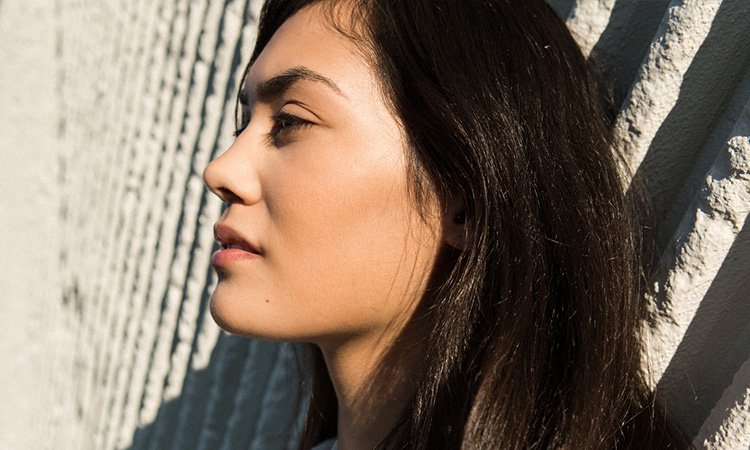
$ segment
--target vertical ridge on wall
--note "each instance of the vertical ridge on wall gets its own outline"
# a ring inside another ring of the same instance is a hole
[[[136,138],[131,145],[138,150],[138,156],[132,163],[136,167],[143,167],[138,183],[129,181],[135,186],[128,188],[134,191],[134,203],[119,234],[122,266],[118,269],[119,274],[113,282],[115,297],[129,300],[117,303],[114,309],[106,313],[105,320],[115,322],[105,327],[111,330],[111,340],[107,348],[109,353],[116,356],[116,360],[109,362],[106,367],[105,385],[101,395],[107,402],[99,415],[100,421],[97,430],[98,437],[104,440],[102,447],[112,446],[110,430],[115,426],[122,402],[123,386],[127,372],[126,359],[123,354],[128,341],[125,331],[128,327],[128,321],[140,307],[141,297],[134,295],[133,286],[137,279],[140,264],[136,264],[139,247],[144,244],[139,227],[142,222],[141,211],[148,195],[151,182],[153,161],[157,154],[150,154],[148,140],[151,136],[144,128],[140,123],[137,127]],[[154,21],[146,27],[150,32],[150,40],[146,45],[149,55],[145,67],[160,67],[160,56],[165,40],[163,26],[164,20],[170,18],[170,10],[161,2],[152,2],[152,6],[157,9],[152,12]],[[145,85],[142,101],[137,101],[139,114],[147,117],[153,114],[153,109],[157,107],[154,83],[159,72],[154,72],[140,82]]]
[[[122,304],[117,312],[116,344],[112,348],[117,348],[118,362],[112,364],[105,397],[111,399],[108,411],[101,419],[107,423],[100,426],[100,437],[106,441],[106,448],[110,448],[118,437],[116,431],[121,424],[123,407],[127,399],[133,360],[133,352],[145,296],[144,288],[149,279],[156,242],[151,224],[153,202],[151,198],[158,185],[158,167],[163,159],[169,157],[168,153],[159,151],[165,124],[160,116],[169,102],[162,93],[169,84],[168,56],[179,30],[176,26],[180,16],[175,5],[169,2],[156,2],[158,10],[154,31],[154,41],[150,47],[152,54],[148,66],[155,69],[146,81],[148,94],[152,99],[138,114],[141,118],[138,146],[143,147],[144,157],[142,177],[140,182],[143,192],[134,211],[130,228],[124,232],[123,236],[132,236],[129,240],[127,261],[131,262],[128,266],[126,276],[119,289],[120,295],[132,299],[130,303]],[[122,445],[128,441],[117,440]]]
[[[140,416],[141,424],[154,421],[162,400],[163,391],[170,368],[170,355],[174,345],[173,341],[182,302],[194,300],[183,297],[183,291],[188,275],[190,255],[194,243],[195,225],[199,198],[196,197],[194,183],[192,178],[194,153],[199,149],[197,143],[204,126],[203,117],[204,102],[208,101],[207,94],[211,77],[210,60],[205,53],[206,47],[213,48],[216,37],[214,31],[223,11],[222,5],[215,2],[208,5],[205,13],[203,27],[212,31],[203,31],[198,41],[196,59],[192,75],[191,100],[188,105],[186,119],[187,129],[180,144],[183,152],[179,165],[178,177],[175,181],[175,187],[179,186],[179,194],[177,198],[177,213],[174,246],[175,251],[168,273],[169,279],[162,303],[156,340],[154,344]]]
[[[202,184],[202,168],[206,165],[219,137],[219,126],[224,105],[228,104],[236,87],[230,77],[236,71],[235,60],[235,51],[242,28],[242,18],[228,12],[225,6],[216,29],[219,31],[208,79],[209,92],[201,114],[205,118],[202,122],[206,125],[199,138],[193,160],[188,187],[195,199],[200,197],[200,204],[197,211],[192,214],[188,208],[183,209],[188,217],[197,217],[196,228],[190,247],[191,254],[188,272],[189,276],[185,280],[186,292],[181,293],[182,298],[191,300],[179,302],[181,308],[179,324],[175,333],[177,341],[173,346],[173,353],[162,403],[174,400],[182,391],[183,383],[193,346],[193,334],[195,330],[202,288],[207,283],[205,265],[208,260],[213,240],[212,220],[219,211],[212,207],[218,204],[207,202],[207,193]],[[154,448],[162,448],[161,438],[165,435],[171,436],[174,426],[173,421],[165,419],[159,423],[155,430],[156,436]]]
[[[195,63],[199,36],[205,8],[191,7],[189,1],[179,1],[176,6],[176,22],[169,49],[170,61],[162,89],[162,95],[166,101],[160,113],[160,120],[166,130],[161,143],[153,150],[164,155],[159,162],[157,181],[148,219],[148,231],[149,241],[154,243],[155,253],[148,258],[150,270],[142,285],[143,295],[148,299],[141,313],[144,321],[134,321],[134,331],[138,336],[132,356],[133,376],[127,395],[126,415],[120,426],[121,433],[119,440],[123,444],[132,438],[132,427],[143,424],[143,418],[139,416],[139,409],[146,407],[144,397],[150,368],[153,362],[157,332],[166,293],[169,288],[169,268],[174,258],[174,244],[180,204],[173,198],[181,192],[180,181],[174,181],[181,168],[180,159],[186,157],[178,142],[181,132],[191,80],[190,69]]]
[[[215,381],[212,387],[207,405],[207,409],[196,446],[197,450],[208,450],[220,447],[227,424],[227,420],[231,417],[234,404],[233,399],[240,382],[240,373],[244,361],[249,355],[248,343],[237,337],[222,333],[218,347],[222,352],[221,357],[214,367],[213,377]]]
[[[233,420],[235,431],[242,429],[245,411],[224,411],[215,400],[233,396],[226,378],[239,377],[237,364],[225,364],[215,350],[249,345],[245,339],[229,337],[227,346],[217,344],[218,328],[205,317],[206,300],[215,281],[206,261],[213,246],[211,224],[220,213],[220,202],[206,193],[201,180],[202,167],[229,141],[233,125],[231,118],[239,74],[251,48],[259,3],[239,1],[193,3],[186,0],[170,0],[111,3],[96,8],[73,0],[60,0],[66,52],[62,71],[67,149],[63,162],[67,171],[62,209],[66,223],[67,245],[63,248],[68,295],[80,308],[76,356],[78,391],[73,397],[81,406],[80,448],[180,448],[200,442],[181,439],[194,431],[209,437],[219,422]],[[260,378],[272,376],[273,364],[240,357]],[[97,256],[80,251],[91,237],[102,243]],[[276,344],[264,344],[265,353],[276,355]],[[70,27],[70,24],[98,23],[99,27]],[[93,154],[92,143],[103,151]],[[107,40],[90,39],[107,34]]]
[[[85,403],[87,412],[100,410],[107,398],[94,395],[101,381],[102,375],[101,371],[106,365],[110,359],[116,356],[111,348],[107,348],[108,337],[112,334],[106,325],[100,326],[109,322],[111,316],[110,312],[114,302],[108,300],[112,297],[119,298],[117,292],[113,293],[109,290],[117,285],[115,281],[110,281],[106,275],[120,275],[122,271],[116,269],[105,273],[104,286],[109,289],[101,296],[96,308],[93,312],[93,317],[84,317],[84,326],[90,329],[91,335],[85,341],[97,344],[89,351],[93,352],[92,359],[96,367],[89,371],[85,387],[87,394]],[[116,261],[124,261],[122,254],[122,247],[125,241],[112,238],[102,241],[111,244],[110,251],[115,251],[116,253],[104,258],[105,264],[112,264]],[[120,206],[120,211],[130,209],[133,193],[129,191],[130,198],[125,198],[121,195],[118,195],[114,203]],[[133,47],[130,59],[138,61],[146,58],[143,52],[144,44],[140,42]],[[135,26],[146,26],[151,16],[133,16],[140,19],[135,22]],[[80,154],[91,152],[82,145],[88,139],[80,139]],[[97,418],[98,414],[89,414],[85,417],[88,424]],[[110,122],[123,123],[123,117],[110,117]],[[74,248],[85,248],[87,243],[81,242]],[[113,222],[113,226],[118,226],[123,223],[118,219]],[[91,193],[90,189],[81,188],[81,192]],[[88,130],[81,126],[80,129],[91,133],[95,128]],[[133,88],[133,92],[138,93],[141,86]],[[118,193],[122,195],[121,183],[118,187]],[[92,65],[88,68],[96,72],[96,68]],[[84,37],[80,41],[92,42]],[[123,146],[121,153],[125,152],[127,147]],[[101,128],[106,129],[106,121]],[[78,211],[86,211],[83,207]],[[131,167],[130,172],[136,171]],[[80,23],[87,23],[86,19]],[[81,173],[88,174],[88,170]],[[94,429],[95,424],[89,426]],[[82,99],[88,96],[81,95]],[[110,235],[115,236],[117,231]],[[92,50],[90,54],[96,54]],[[79,30],[83,32],[83,27]],[[94,118],[102,117],[98,115]],[[70,202],[74,204],[79,202]],[[84,179],[88,177],[80,177]]]
[[[202,295],[202,318],[199,322],[199,328],[196,334],[194,346],[182,396],[180,400],[180,404],[174,436],[174,449],[190,448],[197,441],[205,411],[205,405],[209,396],[212,378],[209,369],[211,364],[212,352],[216,346],[220,331],[213,321],[205,317],[207,299],[216,284],[212,283],[206,287]]]
[[[292,395],[297,392],[293,389],[295,378],[288,369],[293,365],[294,357],[294,351],[292,345],[287,345],[277,351],[277,356],[262,403],[260,407],[263,413],[259,418],[255,427],[250,445],[250,450],[261,450],[271,448],[286,448],[286,443],[295,433],[291,433],[293,422],[289,413],[295,404],[294,399],[290,399],[290,390]],[[233,447],[224,447],[228,449]]]
[[[257,428],[265,409],[258,399],[262,399],[275,372],[270,371],[266,368],[274,364],[277,358],[278,350],[277,346],[264,342],[257,342],[254,346],[252,351],[245,360],[241,371],[242,375],[239,385],[238,392],[234,399],[233,411],[242,411],[242,414],[234,414],[230,417],[226,433],[224,435],[222,449],[247,448]]]
[[[231,54],[231,65],[227,67],[230,75],[224,95],[224,110],[220,120],[215,121],[220,124],[216,131],[213,142],[204,144],[212,146],[212,158],[220,147],[224,147],[233,130],[233,122],[234,100],[239,81],[239,72],[242,68],[242,64],[249,56],[249,50],[255,35],[255,29],[250,26],[253,20],[249,1],[233,10],[232,6],[238,4],[236,2],[227,6],[228,13],[225,20],[230,21],[239,20],[238,26],[230,28],[239,32],[239,36],[235,35],[226,36],[221,39],[226,45],[225,51],[228,58]],[[177,427],[175,443],[175,448],[183,448],[195,439],[182,440],[180,437],[194,435],[195,429],[188,429],[188,425],[193,419],[192,414],[198,415],[198,421],[203,417],[202,413],[194,412],[191,400],[203,395],[198,384],[208,377],[204,375],[200,375],[190,372],[186,381],[187,400],[182,402]],[[212,321],[207,321],[197,335],[193,345],[190,363],[193,370],[204,368],[204,363],[200,361],[205,359],[206,348],[199,345],[207,339],[200,339],[208,334],[215,335],[215,326]],[[215,197],[211,196],[206,200],[206,208],[209,212],[201,216],[202,220],[207,223],[217,214],[219,203]],[[203,237],[199,242],[209,242],[210,235]],[[207,234],[212,229],[205,227]]]
[[[94,221],[98,226],[94,232],[98,237],[97,241],[107,245],[103,253],[102,263],[93,270],[92,282],[99,282],[94,294],[97,300],[97,312],[94,319],[89,319],[87,325],[93,327],[98,323],[108,320],[106,310],[112,303],[111,298],[119,298],[118,293],[111,290],[118,285],[113,278],[119,273],[115,268],[118,261],[116,254],[119,219],[113,220],[117,213],[117,205],[121,206],[123,165],[126,160],[125,132],[125,111],[133,96],[126,95],[127,90],[134,77],[129,77],[128,69],[134,66],[141,53],[137,43],[132,37],[143,35],[137,31],[146,19],[139,16],[137,12],[145,4],[131,3],[122,5],[125,14],[116,14],[123,11],[112,5],[112,16],[120,16],[127,25],[120,31],[121,35],[114,46],[110,57],[114,63],[104,67],[115,67],[109,79],[111,83],[107,88],[109,94],[104,98],[108,105],[101,117],[103,130],[107,133],[104,142],[105,154],[109,156],[105,161],[100,192],[106,200],[93,211]],[[89,417],[102,419],[108,415],[101,413],[109,396],[101,395],[98,405],[86,407]],[[99,373],[106,370],[116,357],[113,349],[105,347],[104,351],[110,354],[110,364],[105,364],[101,361],[98,368]],[[101,425],[101,421],[86,431],[95,435],[95,446],[101,446],[101,435],[97,430]],[[108,339],[111,335],[105,326],[98,329]],[[78,32],[83,32],[85,28],[81,27]]]

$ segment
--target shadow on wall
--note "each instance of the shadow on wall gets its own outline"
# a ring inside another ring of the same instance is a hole
[[[750,64],[750,54],[745,47],[746,42],[736,37],[750,35],[750,21],[744,20],[750,12],[750,2],[723,2],[714,18],[709,33],[699,49],[684,76],[677,101],[659,128],[651,143],[643,161],[637,170],[636,177],[644,183],[649,196],[653,200],[654,219],[657,223],[656,255],[661,255],[667,247],[681,220],[704,181],[706,174],[724,145],[736,117],[723,127],[717,123],[731,101],[743,105],[750,99],[750,90],[743,92],[737,89]],[[712,133],[720,132],[719,142],[709,142]]]
[[[718,404],[722,395],[732,382],[733,378],[745,361],[750,360],[750,304],[747,300],[747,294],[750,290],[749,266],[750,244],[750,220],[747,220],[737,236],[718,273],[711,285],[656,389],[665,393],[669,409],[678,419],[686,433],[692,438],[697,434],[703,422],[714,407],[731,407]]]
[[[617,0],[614,5],[605,28],[591,52],[591,58],[601,65],[600,69],[604,72],[605,79],[611,80],[613,92],[613,102],[616,108],[620,106],[628,93],[646,55],[671,0],[653,0],[649,1],[635,0]]]
[[[296,349],[291,345],[249,339],[222,333],[212,353],[209,365],[201,370],[190,369],[185,378],[185,388],[179,397],[162,403],[154,422],[135,431],[130,449],[154,448],[159,449],[255,449],[284,450],[294,448],[298,428],[294,422],[298,401],[291,387],[299,384],[296,374]]]
[[[576,0],[547,0],[547,2],[557,13],[561,18],[566,19],[570,14],[573,9]]]

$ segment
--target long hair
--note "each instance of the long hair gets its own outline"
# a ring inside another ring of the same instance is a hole
[[[437,449],[638,449],[679,448],[684,446],[647,389],[641,369],[640,328],[645,309],[639,294],[639,241],[613,143],[611,122],[588,64],[561,19],[542,0],[346,0],[358,30],[342,29],[331,14],[331,24],[363,46],[381,80],[384,97],[403,126],[410,148],[410,171],[416,199],[430,187],[442,198],[459,196],[465,207],[466,248],[452,255],[448,272],[429,295],[427,347],[416,377],[413,398],[380,448]],[[300,448],[305,449],[336,433],[336,401],[320,351],[311,351],[314,372],[308,414]],[[268,0],[262,9],[256,45],[249,67],[285,20],[311,3],[340,4],[334,0]]]

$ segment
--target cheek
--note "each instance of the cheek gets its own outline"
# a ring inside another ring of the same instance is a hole
[[[305,185],[296,185],[294,194],[280,196],[284,203],[278,205],[275,226],[283,235],[285,241],[292,249],[307,250],[310,258],[328,259],[328,255],[339,252],[352,255],[377,255],[395,245],[402,248],[410,221],[411,209],[402,178],[394,168],[390,173],[382,170],[369,172],[365,171],[334,172],[328,177],[307,177]]]
[[[375,331],[407,319],[424,289],[424,282],[434,260],[438,245],[434,231],[425,224],[413,209],[403,175],[395,171],[352,171],[337,177],[306,176],[304,185],[289,170],[276,178],[272,191],[265,191],[270,223],[264,236],[267,253],[262,260],[249,262],[240,270],[226,274],[213,293],[210,310],[216,322],[227,331],[254,337],[296,341],[314,341],[325,337],[348,336]]]
[[[318,141],[306,140],[268,153],[257,170],[262,188],[262,202],[253,206],[253,219],[248,228],[261,242],[266,255],[255,263],[238,266],[224,277],[214,292],[210,308],[215,319],[226,330],[245,335],[270,339],[316,341],[378,332],[407,320],[423,293],[439,247],[439,220],[424,221],[417,212],[408,185],[404,149],[399,140],[384,137],[385,126],[371,125],[371,132],[328,135]],[[368,128],[363,124],[357,130]]]
[[[329,318],[340,320],[339,325],[381,326],[409,304],[405,299],[418,295],[424,276],[436,254],[435,232],[422,222],[415,210],[407,186],[406,173],[402,158],[394,152],[366,159],[320,158],[304,169],[307,174],[296,178],[291,170],[275,180],[273,191],[266,191],[274,232],[273,253],[269,251],[267,262],[272,273],[278,274],[277,285],[286,297],[301,308],[309,306],[326,313]],[[294,180],[305,179],[304,184]]]
[[[340,251],[346,253],[381,254],[383,241],[392,243],[398,236],[402,246],[404,232],[410,222],[413,206],[408,194],[404,155],[400,142],[384,139],[372,142],[362,138],[336,139],[332,137],[281,156],[276,165],[268,169],[274,178],[266,184],[265,197],[274,229],[286,243],[300,250],[324,247],[327,251],[309,256],[326,259],[327,254]]]

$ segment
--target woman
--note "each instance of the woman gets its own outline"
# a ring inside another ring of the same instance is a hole
[[[378,448],[438,449],[613,448],[651,449],[681,446],[642,382],[639,331],[643,308],[638,295],[638,246],[611,143],[610,128],[584,58],[561,21],[543,1],[471,0],[268,0],[261,14],[257,42],[240,90],[241,119],[234,144],[205,169],[207,186],[229,205],[214,229],[221,248],[211,258],[220,278],[211,302],[212,317],[226,330],[246,336],[309,343],[314,372],[308,414],[300,448],[337,445],[339,450]]]

